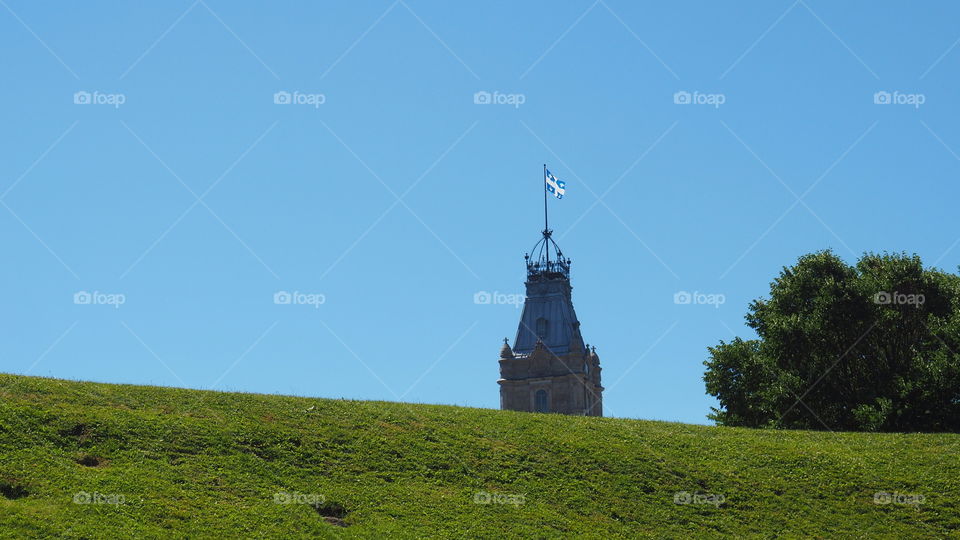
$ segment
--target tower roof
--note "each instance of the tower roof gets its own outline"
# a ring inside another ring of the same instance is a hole
[[[527,271],[525,302],[512,352],[519,354],[529,354],[536,348],[538,341],[542,341],[545,348],[556,354],[562,354],[574,350],[585,350],[580,331],[580,326],[572,302],[569,276],[571,260],[563,256],[562,252],[551,236],[552,231],[545,229],[542,237],[532,249],[533,258],[529,253],[525,256]]]

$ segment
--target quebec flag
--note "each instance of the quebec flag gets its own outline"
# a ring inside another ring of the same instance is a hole
[[[565,182],[558,179],[548,170],[546,170],[546,188],[548,192],[552,194],[558,199],[562,199],[565,193]]]

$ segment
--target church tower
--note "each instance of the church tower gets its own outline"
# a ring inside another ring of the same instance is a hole
[[[552,231],[545,228],[542,237],[526,257],[526,297],[513,348],[506,338],[500,352],[500,384],[501,409],[507,410],[593,416],[602,416],[602,391],[599,360],[595,350],[584,343],[571,297],[570,270],[571,260],[565,257],[551,237]]]

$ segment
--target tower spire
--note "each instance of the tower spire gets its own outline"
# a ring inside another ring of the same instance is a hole
[[[552,237],[553,231],[549,229],[547,195],[554,188],[548,189],[548,171],[544,163],[543,171],[544,217],[544,228],[542,232],[542,237],[534,246],[532,250],[525,255],[525,259],[527,268],[528,280],[537,281],[546,279],[569,278],[570,259],[565,259],[561,250]],[[553,259],[551,255],[551,245],[555,253]],[[562,181],[560,185],[562,190]]]

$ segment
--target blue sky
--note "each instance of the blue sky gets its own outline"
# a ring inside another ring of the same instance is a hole
[[[520,310],[509,303],[476,304],[477,292],[501,293],[501,301],[523,292],[523,258],[542,228],[542,163],[567,183],[567,197],[551,203],[551,227],[573,266],[574,299],[585,337],[602,357],[606,415],[704,423],[711,404],[701,381],[707,346],[751,333],[742,322],[749,301],[764,295],[781,267],[810,251],[831,247],[850,262],[864,251],[916,251],[927,263],[956,272],[960,258],[955,220],[960,144],[957,103],[960,7],[950,3],[784,1],[739,3],[529,2],[441,2],[243,3],[214,0],[152,3],[98,2],[47,4],[4,0],[0,2],[0,235],[7,263],[0,270],[0,371],[66,378],[258,392],[498,407],[497,360],[502,337],[515,335]],[[300,293],[290,305],[273,302],[280,291]],[[489,92],[495,103],[474,103],[477,92]],[[688,305],[674,301],[682,292],[698,293]]]

